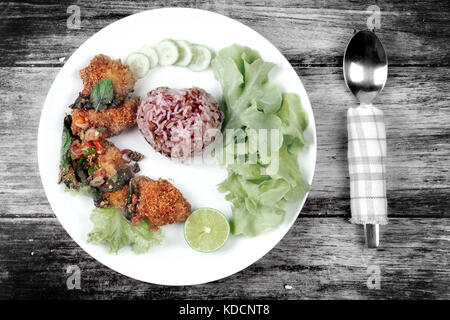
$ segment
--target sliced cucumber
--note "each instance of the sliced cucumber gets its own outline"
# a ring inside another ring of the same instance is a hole
[[[164,66],[172,65],[178,60],[179,56],[179,49],[177,45],[174,40],[168,39],[164,39],[157,44],[155,48],[158,54],[160,66]]]
[[[158,59],[158,55],[155,49],[151,46],[144,46],[137,51],[140,53],[142,53],[147,56],[148,59],[150,63],[150,69],[155,67],[158,63],[159,57]]]
[[[192,52],[191,45],[188,41],[182,40],[177,40],[176,43],[178,46],[180,55],[176,63],[176,65],[186,67],[191,61],[193,56]]]
[[[188,68],[192,70],[197,72],[202,71],[208,68],[210,64],[212,56],[211,51],[206,47],[202,45],[193,45],[192,48],[193,53],[193,57],[192,60],[188,66]]]
[[[138,78],[143,78],[148,72],[150,68],[150,62],[146,55],[142,54],[144,53],[140,53],[134,52],[136,53],[132,53],[126,58],[125,62],[130,68],[133,72],[135,72]]]

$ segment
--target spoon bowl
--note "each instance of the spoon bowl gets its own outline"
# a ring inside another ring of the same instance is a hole
[[[370,104],[384,87],[387,79],[388,64],[386,52],[381,42],[374,32],[367,30],[356,32],[345,49],[343,65],[344,77],[346,84],[349,89],[357,98],[363,104]]]

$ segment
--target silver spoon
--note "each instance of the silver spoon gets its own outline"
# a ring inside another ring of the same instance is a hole
[[[356,33],[349,42],[345,51],[343,65],[345,81],[349,89],[359,100],[363,104],[370,104],[373,100],[383,88],[387,79],[387,67],[388,63],[386,53],[382,44],[373,31],[365,30]]]
[[[349,42],[344,54],[343,69],[345,82],[350,91],[355,95],[362,105],[371,105],[374,99],[383,88],[387,79],[387,68],[388,64],[386,52],[381,42],[374,32],[367,30],[356,32]],[[379,243],[379,224],[366,224],[365,228],[366,242],[369,247],[377,247]]]

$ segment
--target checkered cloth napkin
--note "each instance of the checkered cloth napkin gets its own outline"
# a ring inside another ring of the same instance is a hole
[[[386,135],[382,111],[370,105],[354,108],[350,108],[347,114],[348,126],[348,154],[350,181],[352,223],[361,224],[387,224],[386,176],[385,171],[386,147]]]

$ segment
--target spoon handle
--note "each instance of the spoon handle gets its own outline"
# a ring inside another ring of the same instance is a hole
[[[377,248],[379,245],[379,224],[365,224],[364,227],[365,234],[366,244],[368,248]]]
[[[379,244],[379,224],[387,224],[386,176],[385,171],[386,149],[386,137],[382,111],[369,104],[362,104],[356,108],[350,108],[347,115],[348,121],[348,153],[349,167],[352,223],[360,224],[364,225],[366,243],[369,248],[376,248]]]

